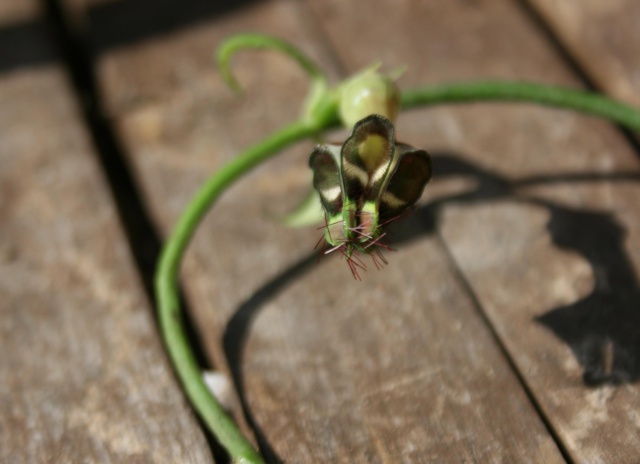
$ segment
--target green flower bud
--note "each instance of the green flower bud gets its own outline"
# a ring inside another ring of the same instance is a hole
[[[400,92],[393,79],[377,72],[377,66],[367,69],[344,82],[339,89],[339,112],[341,120],[346,127],[353,127],[355,123],[372,114],[383,115],[394,124],[398,113],[400,102]]]

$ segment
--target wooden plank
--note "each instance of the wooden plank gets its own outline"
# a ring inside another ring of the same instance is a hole
[[[212,463],[208,446],[173,377],[161,347],[149,305],[132,265],[130,252],[78,110],[64,71],[60,65],[49,65],[0,74],[0,270],[0,332],[3,354],[0,364],[0,462],[11,463],[116,462],[120,463],[165,462]],[[51,39],[35,15],[28,43],[38,46]],[[29,21],[23,12],[6,11],[4,3],[0,18],[0,29],[12,26],[14,20]]]
[[[559,2],[551,0],[527,0],[539,12],[554,33],[597,86],[618,99],[640,107],[640,57],[638,53],[640,49],[640,3],[634,0],[571,0]]]
[[[561,456],[451,266],[427,215],[418,215],[403,234],[425,235],[390,256],[392,263],[383,273],[368,272],[362,284],[353,281],[345,264],[329,258],[316,267],[311,252],[320,232],[284,229],[272,218],[294,206],[311,183],[306,161],[311,148],[306,145],[258,169],[221,199],[197,236],[184,266],[184,283],[207,348],[217,366],[227,365],[247,403],[258,436],[276,457],[289,462],[564,462]],[[239,56],[234,65],[247,94],[241,102],[235,99],[214,73],[210,63],[211,48],[222,38],[236,32],[249,30],[275,34],[293,41],[331,69],[336,69],[311,12],[297,1],[272,1],[203,22],[199,25],[106,54],[100,63],[102,84],[158,223],[166,231],[207,174],[276,127],[296,117],[305,88],[304,78],[287,59],[271,54]],[[391,45],[367,52],[383,58],[394,53]],[[345,41],[342,47],[357,55],[365,45]],[[354,6],[343,20],[341,27],[354,26]],[[394,20],[389,23],[394,28],[405,28]],[[418,51],[404,57],[418,60]]]
[[[638,353],[637,272],[640,256],[638,248],[639,220],[638,157],[615,130],[605,123],[567,113],[518,105],[484,105],[465,107],[447,107],[403,115],[398,126],[402,138],[437,153],[431,208],[442,238],[562,444],[575,462],[635,462],[640,454],[638,436],[640,425],[635,409],[640,400]],[[381,1],[368,11],[338,0],[312,2],[343,61],[360,68],[382,56],[387,66],[410,65],[403,81],[408,84],[489,77],[515,78],[574,86],[578,83],[530,19],[514,4],[499,0],[474,4],[466,2],[415,2]]]
[[[308,47],[310,39],[305,37],[295,25],[297,18],[286,2],[251,7],[247,12],[231,12],[219,19],[215,15],[207,22],[203,16],[199,24],[185,23],[184,28],[169,36],[162,34],[144,41],[144,46],[133,44],[128,49],[105,54],[99,64],[106,105],[120,128],[147,197],[151,212],[165,233],[174,223],[185,204],[208,174],[283,123],[297,117],[299,105],[305,94],[307,85],[301,71],[286,58],[271,54],[241,54],[234,62],[238,78],[247,91],[242,99],[234,95],[216,75],[211,57],[214,47],[226,37],[238,32],[255,31],[286,35]],[[185,264],[186,288],[189,299],[197,306],[194,317],[201,329],[202,342],[213,366],[228,375],[227,358],[221,340],[227,321],[239,306],[238,295],[249,295],[276,270],[291,262],[291,255],[297,256],[313,247],[313,243],[300,239],[290,243],[287,253],[270,256],[270,262],[255,269],[254,261],[263,251],[263,243],[283,229],[274,224],[273,214],[280,214],[295,205],[307,186],[308,178],[297,179],[301,169],[307,175],[306,159],[301,156],[293,169],[285,163],[277,167],[264,167],[270,172],[279,172],[280,180],[262,179],[263,190],[274,195],[286,186],[300,193],[284,199],[289,201],[285,207],[254,201],[255,189],[249,183],[231,204],[224,198],[216,209],[216,224],[209,227],[210,232],[199,234],[195,248],[203,251],[188,257]],[[254,225],[239,232],[237,225],[244,218],[258,218],[272,227],[266,231]],[[222,244],[234,244],[222,256],[218,247]],[[243,423],[242,414],[235,410],[231,400],[234,416]],[[252,62],[260,71],[256,74],[248,62]],[[275,88],[283,89],[280,94],[271,91]],[[237,272],[238,264],[247,266]],[[212,228],[215,239],[210,240]],[[238,218],[235,224],[228,220]]]
[[[40,9],[38,4],[32,0],[16,0],[10,4],[5,2],[0,6],[0,20],[5,27],[20,22],[32,20],[40,15]]]

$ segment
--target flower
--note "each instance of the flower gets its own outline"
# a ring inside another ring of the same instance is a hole
[[[391,249],[381,241],[385,236],[384,227],[404,214],[420,197],[432,173],[431,159],[427,152],[395,141],[393,123],[384,115],[372,114],[355,123],[351,136],[342,144],[325,144],[317,146],[311,154],[309,164],[314,174],[313,184],[320,198],[326,221],[324,238],[330,247],[324,254],[339,250],[346,259],[354,276],[359,279],[357,268],[367,269],[355,252],[371,255],[377,268],[387,262],[379,249]]]

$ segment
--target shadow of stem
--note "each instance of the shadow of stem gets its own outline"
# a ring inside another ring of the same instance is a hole
[[[519,188],[554,184],[588,182],[640,182],[640,173],[626,172],[604,174],[598,173],[584,173],[529,177],[513,180],[479,167],[459,156],[446,153],[433,155],[434,171],[439,178],[459,176],[471,177],[477,186],[472,190],[438,199],[416,209],[410,216],[391,227],[394,245],[401,245],[433,233],[438,229],[441,209],[450,204],[479,204],[506,199],[542,207],[548,211],[551,218],[547,226],[556,247],[576,251],[589,262],[596,280],[594,291],[585,298],[569,306],[552,309],[536,320],[550,330],[570,347],[583,368],[585,385],[591,386],[637,382],[640,378],[640,310],[637,304],[640,299],[640,287],[632,265],[624,249],[624,229],[611,214],[604,212],[573,209],[543,199],[517,194]],[[254,431],[260,447],[268,462],[282,463],[252,414],[246,396],[242,364],[243,351],[252,322],[265,304],[287,288],[293,282],[311,271],[316,257],[315,253],[304,258],[268,282],[239,307],[227,324],[223,341],[226,357],[248,422]]]

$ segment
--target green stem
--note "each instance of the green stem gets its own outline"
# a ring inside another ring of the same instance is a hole
[[[230,87],[238,93],[240,88],[230,69],[230,63],[232,56],[240,50],[251,49],[267,49],[279,51],[285,54],[294,60],[309,76],[314,85],[321,85],[328,88],[326,76],[316,64],[307,56],[294,46],[284,40],[273,37],[260,34],[249,34],[236,35],[228,39],[218,47],[216,55],[216,61],[219,69],[223,77]]]
[[[167,349],[190,402],[207,426],[229,453],[234,463],[258,464],[263,462],[253,447],[244,437],[216,399],[212,395],[203,380],[202,375],[184,328],[180,306],[177,281],[183,254],[202,218],[222,192],[241,176],[267,158],[295,142],[315,135],[318,129],[305,122],[296,122],[285,127],[251,148],[219,170],[206,182],[186,208],[165,245],[159,260],[155,282],[156,295],[159,307],[160,326]]]
[[[443,103],[477,102],[484,101],[517,101],[535,103],[565,109],[569,109],[604,118],[633,130],[640,131],[640,110],[595,93],[531,83],[519,82],[478,81],[476,82],[465,82],[417,88],[404,91],[402,95],[402,106],[406,109]]]
[[[197,227],[206,213],[223,191],[239,178],[261,162],[297,141],[318,135],[322,131],[336,126],[338,120],[336,104],[329,92],[323,94],[313,107],[314,111],[301,120],[286,126],[249,149],[215,173],[199,191],[184,211],[163,249],[156,274],[156,293],[161,329],[170,357],[191,403],[206,425],[228,451],[234,463],[257,464],[264,462],[206,387],[183,325],[177,287],[179,270],[183,255]],[[485,81],[481,82],[458,83],[410,89],[403,93],[402,102],[404,109],[446,103],[488,101],[521,101],[574,110],[604,118],[620,124],[628,128],[640,131],[640,111],[631,107],[597,94],[530,83]],[[252,37],[229,43],[223,63],[227,63],[234,50],[245,47]],[[313,65],[305,62],[302,55],[298,61],[321,83],[323,78]],[[264,44],[263,37],[256,37],[256,44]],[[295,57],[298,52],[293,49],[286,52]]]

